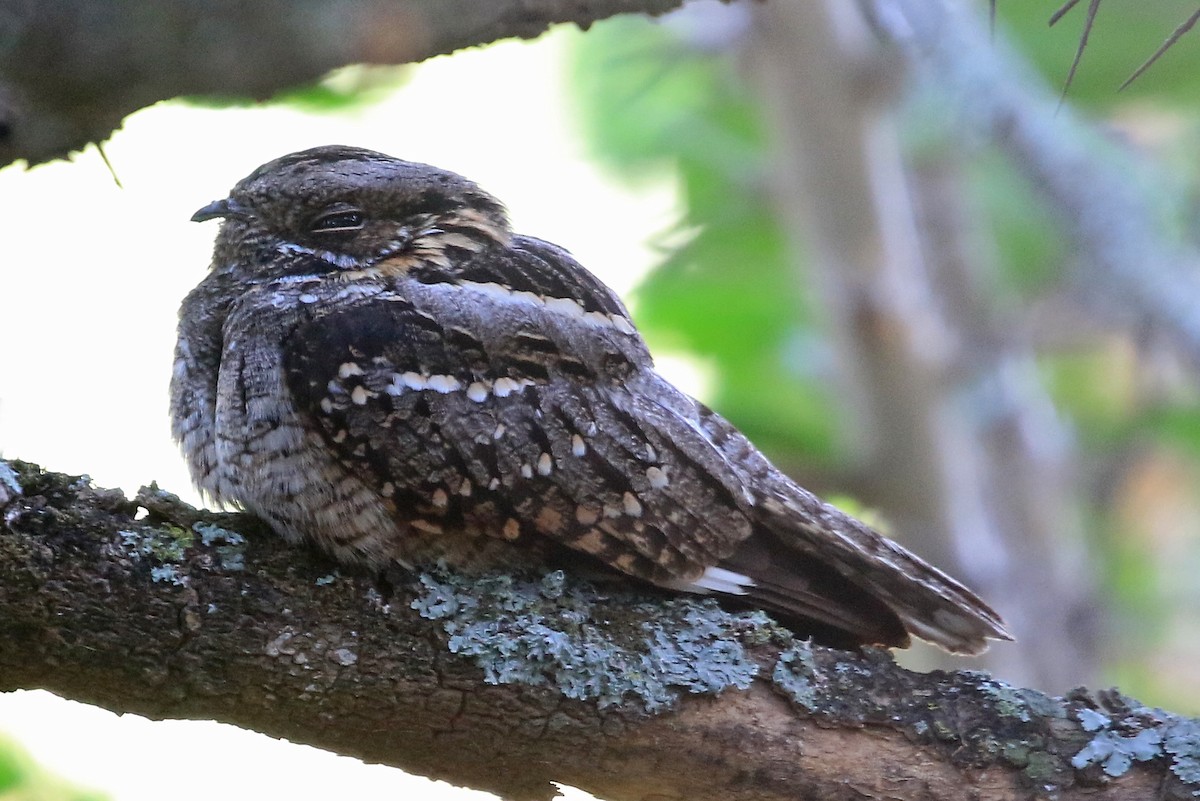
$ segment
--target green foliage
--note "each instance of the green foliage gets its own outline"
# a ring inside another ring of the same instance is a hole
[[[966,181],[981,218],[997,248],[999,275],[1005,289],[1022,299],[1028,299],[1057,285],[1062,279],[1062,267],[1069,254],[1069,246],[1063,233],[1056,223],[1054,211],[1013,170],[1010,164],[994,152],[978,153],[966,167]]]
[[[103,794],[78,789],[49,774],[34,763],[32,759],[13,742],[0,735],[0,801],[102,801],[106,798]]]
[[[1162,407],[1147,413],[1142,419],[1144,430],[1152,434],[1161,442],[1188,454],[1194,459],[1200,460],[1200,401],[1185,405],[1177,405]]]
[[[272,97],[270,102],[294,107],[300,110],[316,113],[327,113],[353,111],[369,106],[389,94],[405,82],[410,71],[406,66],[374,65],[352,65],[334,71],[312,85],[297,87],[286,90]]]

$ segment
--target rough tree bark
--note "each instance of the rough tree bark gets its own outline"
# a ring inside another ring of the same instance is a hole
[[[1114,692],[1075,691],[1064,699],[1018,689],[975,672],[917,674],[898,667],[885,652],[844,653],[800,642],[756,612],[725,612],[714,605],[580,583],[558,574],[465,582],[451,574],[377,576],[340,569],[313,551],[285,544],[247,516],[198,511],[155,489],[144,489],[137,500],[17,461],[0,465],[0,690],[41,687],[70,698],[157,718],[211,718],[518,799],[550,799],[553,781],[579,787],[606,799],[855,799],[1190,798],[1200,787],[1200,722],[1144,708]]]
[[[396,64],[412,62],[509,37],[535,38],[554,23],[571,22],[584,26],[624,11],[656,15],[677,7],[683,0],[321,0],[209,0],[114,0],[100,4],[86,0],[1,0],[0,5],[0,168],[21,158],[35,165],[108,138],[126,115],[159,101],[183,95],[266,98],[286,88],[313,82],[328,71],[351,63]]]

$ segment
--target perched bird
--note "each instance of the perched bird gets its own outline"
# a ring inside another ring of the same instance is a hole
[[[258,168],[192,220],[222,219],[210,272],[182,303],[171,393],[173,428],[199,489],[218,502],[237,505],[261,517],[285,538],[310,540],[344,562],[419,568],[440,562],[466,572],[580,561],[668,590],[721,596],[773,612],[798,630],[832,644],[907,646],[910,633],[955,652],[980,653],[989,639],[1010,639],[998,615],[960,583],[795,484],[772,465],[732,424],[662,379],[620,299],[557,245],[511,232],[502,204],[469,180],[447,171],[358,148],[328,145],[284,156]]]

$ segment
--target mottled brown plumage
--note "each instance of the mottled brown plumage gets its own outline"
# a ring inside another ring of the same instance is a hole
[[[284,537],[311,540],[343,561],[417,568],[442,561],[467,572],[552,563],[568,553],[661,588],[726,596],[775,612],[800,629],[832,642],[906,645],[909,632],[954,651],[979,652],[990,638],[1008,638],[998,615],[956,581],[789,481],[729,423],[660,378],[620,299],[558,246],[512,233],[501,204],[462,176],[365,150],[330,146],[292,154],[262,166],[193,219],[223,218],[210,273],[183,303],[171,397],[173,427],[198,487],[219,502],[239,505],[264,518]]]

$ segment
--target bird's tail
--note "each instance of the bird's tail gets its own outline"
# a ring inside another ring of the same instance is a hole
[[[741,593],[769,608],[809,618],[849,633],[861,641],[889,645],[907,645],[907,632],[955,653],[976,654],[985,650],[989,639],[1012,640],[999,615],[966,587],[910,552],[797,486],[778,472],[758,494],[756,524],[770,537],[753,536],[721,566],[750,580]]]

